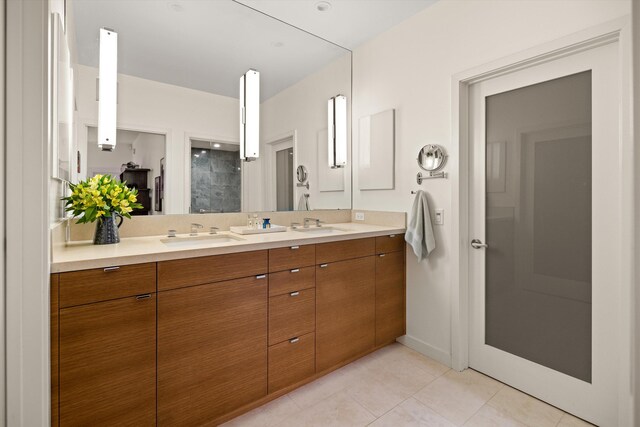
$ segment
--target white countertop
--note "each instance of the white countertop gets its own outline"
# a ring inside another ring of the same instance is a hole
[[[174,247],[161,242],[166,236],[155,236],[123,238],[119,244],[95,245],[90,241],[72,242],[53,248],[51,272],[56,273],[112,266],[171,260],[275,248],[297,245],[312,244],[396,234],[404,234],[404,228],[356,223],[342,223],[340,224],[329,224],[324,227],[340,229],[336,232],[328,234],[316,234],[312,232],[293,231],[289,229],[283,232],[249,235],[239,235],[226,231],[217,233],[223,235],[232,235],[239,240],[228,242],[212,242],[210,247],[196,246]]]

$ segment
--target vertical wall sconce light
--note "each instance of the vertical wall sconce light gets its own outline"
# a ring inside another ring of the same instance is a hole
[[[258,71],[250,69],[240,78],[240,156],[241,160],[248,161],[256,160],[259,156],[259,124],[260,114],[259,110],[260,98],[260,75]]]
[[[328,100],[328,165],[332,168],[341,168],[346,166],[347,160],[347,100],[345,95],[337,95]]]
[[[99,100],[98,135],[98,142],[99,148],[103,151],[113,151],[116,145],[116,126],[117,104],[117,33],[110,29],[104,28],[100,28],[99,72],[98,94]]]

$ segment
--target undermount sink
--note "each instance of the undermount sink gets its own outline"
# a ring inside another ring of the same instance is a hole
[[[213,235],[208,235],[176,237],[170,237],[161,239],[161,242],[166,245],[173,247],[208,247],[220,244],[238,241],[243,241],[244,239],[236,236],[224,234],[211,234]]]
[[[302,232],[306,233],[315,234],[333,234],[345,232],[345,230],[331,226],[319,226],[321,227],[313,226],[307,227],[309,228],[299,227],[293,228],[292,231]]]

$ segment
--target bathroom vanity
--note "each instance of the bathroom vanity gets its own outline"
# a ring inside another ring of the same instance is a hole
[[[72,263],[54,262],[51,280],[52,425],[146,425],[179,426],[217,425],[315,379],[389,343],[405,333],[405,243],[402,229],[354,225],[350,231],[336,236],[288,232],[276,237],[251,237],[241,242],[231,241],[215,248],[152,253],[115,257],[128,252],[125,240],[118,249],[88,247],[86,251],[113,251],[114,255]]]

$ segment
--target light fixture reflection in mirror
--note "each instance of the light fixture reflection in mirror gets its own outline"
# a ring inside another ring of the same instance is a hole
[[[113,151],[116,145],[116,119],[117,97],[117,33],[110,29],[104,28],[100,28],[99,74],[98,92],[99,102],[98,125],[98,144],[100,149],[104,151]]]
[[[328,163],[330,168],[341,168],[346,166],[347,160],[347,115],[346,96],[342,95],[337,95],[329,99],[328,104]]]
[[[258,71],[250,69],[240,78],[240,159],[247,161],[251,161],[256,160],[259,156],[259,134],[260,104],[260,75]]]

